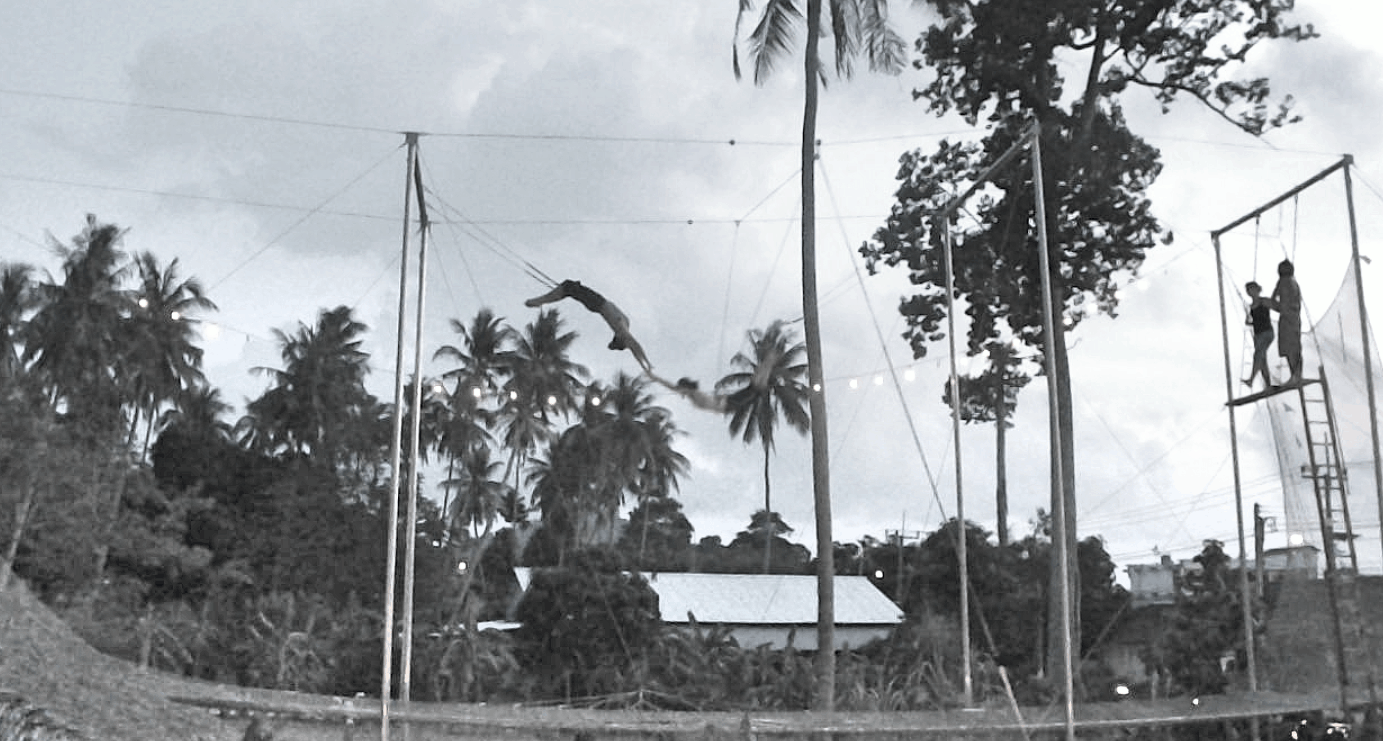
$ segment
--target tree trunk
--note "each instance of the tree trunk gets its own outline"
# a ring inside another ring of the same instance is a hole
[[[818,649],[816,653],[816,684],[813,706],[818,711],[834,710],[834,563],[829,468],[828,432],[816,281],[814,173],[819,72],[818,50],[821,26],[821,0],[808,0],[806,17],[805,98],[801,147],[802,225],[802,273],[804,328],[808,364],[814,504],[816,524],[818,573]]]
[[[646,547],[646,543],[650,517],[649,506],[649,497],[641,497],[640,501],[643,511],[643,519],[641,525],[639,548],[637,562],[640,568],[645,568],[644,560]]]
[[[144,463],[148,461],[148,454],[156,417],[155,411],[152,407],[145,421],[145,431],[141,448],[139,462]]]
[[[996,375],[998,387],[995,396],[996,454],[996,483],[997,535],[999,548],[1006,548],[1009,543],[1009,537],[1007,520],[1008,512],[1006,470],[1006,447],[1007,389],[1006,370],[1001,367]]]
[[[27,526],[35,496],[34,476],[31,471],[25,475],[20,498],[15,506],[14,519],[3,559],[0,563],[0,590],[7,589],[11,577],[13,564],[22,538]]]
[[[144,613],[139,622],[140,643],[138,667],[143,671],[147,671],[150,667],[152,651],[154,617],[152,601],[146,601]]]
[[[771,547],[775,529],[772,514],[771,503],[769,467],[770,449],[766,442],[764,448],[764,469],[765,503],[764,507],[766,531],[767,535],[764,546],[763,574],[769,574],[771,569]]]
[[[459,601],[457,610],[452,619],[453,624],[458,620],[465,620],[466,629],[474,636],[475,630],[475,617],[479,612],[479,607],[470,605],[472,601],[470,592],[476,573],[480,570],[484,555],[495,538],[492,533],[493,520],[491,520],[482,536],[473,542],[471,553],[467,561],[467,567],[462,576]]]

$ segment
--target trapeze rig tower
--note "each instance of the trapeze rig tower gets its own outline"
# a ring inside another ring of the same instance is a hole
[[[1289,393],[1296,393],[1305,458],[1298,473],[1302,480],[1310,482],[1325,563],[1324,579],[1328,596],[1342,709],[1348,709],[1350,676],[1346,662],[1346,630],[1353,641],[1360,638],[1364,627],[1359,611],[1358,577],[1359,563],[1349,505],[1349,477],[1324,361],[1316,367],[1317,378],[1304,378],[1257,393],[1235,397],[1225,293],[1225,275],[1221,236],[1292,199],[1339,170],[1343,174],[1351,247],[1351,269],[1359,313],[1359,343],[1362,347],[1370,424],[1374,479],[1379,505],[1383,510],[1383,464],[1379,455],[1379,435],[1367,314],[1361,285],[1359,244],[1349,168],[1353,161],[1348,154],[1328,168],[1211,234],[1215,252],[1223,343],[1226,396],[1241,554],[1245,552],[1241,474],[1235,409]],[[1241,561],[1242,600],[1247,613],[1250,600],[1246,558]],[[1256,689],[1253,635],[1246,636],[1251,684]],[[1283,470],[1284,478],[1293,472]]]

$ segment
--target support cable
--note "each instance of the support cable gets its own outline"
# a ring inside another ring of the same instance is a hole
[[[207,289],[208,293],[225,283],[228,279],[252,262],[309,219],[320,212],[328,205],[385,163],[394,157],[400,146],[392,150],[386,155],[308,211],[274,237],[262,247],[237,265],[219,279],[209,285]]]

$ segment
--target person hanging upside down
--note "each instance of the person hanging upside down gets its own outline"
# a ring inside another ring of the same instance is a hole
[[[529,307],[535,307],[559,301],[565,298],[571,298],[579,302],[589,310],[600,315],[615,333],[608,346],[609,350],[618,350],[628,349],[646,372],[653,368],[643,349],[630,332],[630,323],[628,317],[616,306],[599,293],[574,280],[564,280],[549,292],[537,297],[526,300],[525,305]]]
[[[1257,282],[1251,281],[1244,286],[1251,300],[1246,323],[1254,329],[1254,351],[1252,369],[1249,378],[1242,381],[1246,386],[1251,388],[1256,377],[1261,376],[1267,388],[1273,387],[1273,383],[1269,374],[1267,360],[1267,351],[1274,338],[1270,312],[1272,305],[1272,300],[1262,295],[1262,288]]]
[[[1301,338],[1301,312],[1302,298],[1299,286],[1294,277],[1294,264],[1289,260],[1283,260],[1278,266],[1279,279],[1270,298],[1273,308],[1279,312],[1278,335],[1277,339],[1279,355],[1286,359],[1291,373],[1287,385],[1297,385],[1302,381],[1303,365]]]
[[[712,394],[701,391],[697,380],[682,376],[675,384],[649,370],[645,373],[655,381],[688,400],[698,408],[723,414],[729,411],[729,396],[721,394]],[[750,380],[750,387],[761,391],[768,386],[768,379],[778,358],[776,354],[756,365],[754,373]]]
[[[670,390],[686,398],[697,408],[720,413],[725,413],[728,409],[728,396],[707,393],[700,391],[698,382],[690,378],[682,377],[675,384],[649,371],[647,375]]]

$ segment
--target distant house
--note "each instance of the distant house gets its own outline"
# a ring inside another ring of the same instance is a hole
[[[790,639],[795,649],[816,650],[817,598],[816,577],[803,575],[762,575],[665,572],[643,575],[658,597],[661,616],[665,624],[689,628],[693,616],[700,626],[725,626],[741,647],[752,648],[766,644],[774,648],[786,647]],[[836,576],[835,581],[835,646],[837,650],[849,647],[859,647],[875,639],[887,637],[893,628],[903,621],[904,611],[863,576]],[[521,590],[527,590],[531,575],[530,568],[518,567],[515,571]]]
[[[690,573],[658,573],[645,576],[658,597],[664,623],[685,627],[690,625],[692,616],[703,626],[717,625],[727,627],[741,647],[752,648],[765,644],[775,648],[784,648],[791,638],[793,647],[804,650],[817,650],[817,581],[815,576]],[[875,639],[887,637],[891,630],[903,621],[904,611],[863,576],[836,576],[835,581],[835,648],[859,647]]]
[[[1130,583],[1129,589],[1134,607],[1175,604],[1178,585],[1185,574],[1200,572],[1201,566],[1192,559],[1176,561],[1164,554],[1157,564],[1134,564],[1126,567]],[[1287,578],[1314,580],[1319,578],[1319,550],[1310,544],[1290,547],[1268,549],[1263,552],[1263,575],[1265,584],[1272,584]],[[1230,558],[1229,567],[1238,569],[1238,558]],[[1257,562],[1250,561],[1251,574],[1257,570]]]
[[[1142,662],[1142,654],[1167,628],[1173,616],[1181,581],[1188,574],[1198,573],[1202,567],[1192,559],[1176,561],[1164,554],[1157,563],[1128,565],[1131,607],[1106,636],[1100,652],[1108,666],[1119,676],[1130,681],[1138,682],[1150,679]],[[1324,590],[1319,570],[1319,550],[1311,544],[1264,550],[1262,561],[1262,574],[1272,608],[1268,614],[1270,635],[1281,636],[1275,639],[1278,643],[1307,641],[1296,633],[1303,632],[1319,636],[1324,634],[1319,626],[1327,624],[1317,616],[1315,624],[1303,618],[1302,624],[1284,632],[1279,628],[1286,613],[1277,595],[1291,585],[1291,595],[1310,589]],[[1329,602],[1323,598],[1287,600],[1292,609],[1321,609]],[[1251,560],[1249,567],[1252,573],[1257,571],[1258,563]],[[1238,559],[1231,559],[1230,568],[1238,568]]]

